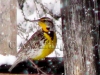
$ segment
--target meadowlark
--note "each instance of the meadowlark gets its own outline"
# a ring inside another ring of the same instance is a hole
[[[19,51],[16,56],[17,56],[17,59],[14,63],[10,68],[9,71],[11,71],[17,64],[30,58],[34,60],[39,60],[44,58],[48,55],[53,52],[56,46],[57,40],[56,34],[54,30],[55,30],[55,27],[53,23],[53,19],[52,21],[51,19],[47,17],[43,17],[37,20],[34,20],[38,22],[38,25],[42,28],[39,30],[36,31],[38,32],[35,32],[27,42],[23,45]]]

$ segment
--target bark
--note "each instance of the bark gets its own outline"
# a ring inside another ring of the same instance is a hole
[[[0,0],[0,54],[5,54],[3,55],[10,54],[15,54],[16,52],[16,31],[17,33],[16,26],[16,0]]]
[[[94,13],[94,10],[97,10],[96,5],[97,7],[97,3],[96,0],[94,0],[94,2],[91,0],[62,0],[62,3],[63,7],[61,11],[62,13],[62,24],[63,30],[62,30],[64,45],[64,51],[65,65],[64,63],[65,67],[65,74],[68,75],[98,75],[97,65],[97,61],[99,61],[98,52],[98,40],[99,42],[98,32],[97,15],[98,17],[97,13]]]

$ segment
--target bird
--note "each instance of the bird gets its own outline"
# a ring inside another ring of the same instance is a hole
[[[30,58],[33,60],[40,60],[44,58],[50,54],[55,50],[57,42],[57,38],[55,30],[55,27],[52,19],[48,17],[43,17],[41,18],[33,21],[39,22],[38,23],[38,25],[42,28],[38,30],[30,37],[29,41],[28,39],[27,41],[20,49],[16,56],[17,58],[15,62],[13,64],[9,69],[8,71],[11,72],[14,67],[21,62],[26,60]]]

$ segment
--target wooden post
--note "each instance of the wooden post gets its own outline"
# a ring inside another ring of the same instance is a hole
[[[97,63],[99,59],[95,57],[98,57],[98,48],[95,47],[98,46],[98,31],[97,18],[97,14],[93,11],[96,10],[96,6],[95,8],[97,2],[95,1],[97,0],[94,0],[94,2],[91,0],[62,0],[63,7],[61,11],[62,13],[62,26],[63,32],[62,30],[64,45],[64,50],[65,66],[65,74],[68,75],[98,75],[96,67],[97,67]]]
[[[17,33],[16,26],[16,2],[17,4],[16,0],[0,0],[0,54],[6,55],[7,54],[14,54],[12,55],[16,54],[16,31]]]

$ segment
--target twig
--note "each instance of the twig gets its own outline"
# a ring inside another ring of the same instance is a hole
[[[45,75],[48,75],[40,69],[30,58],[29,60],[32,64],[37,70],[39,73],[39,71]]]

